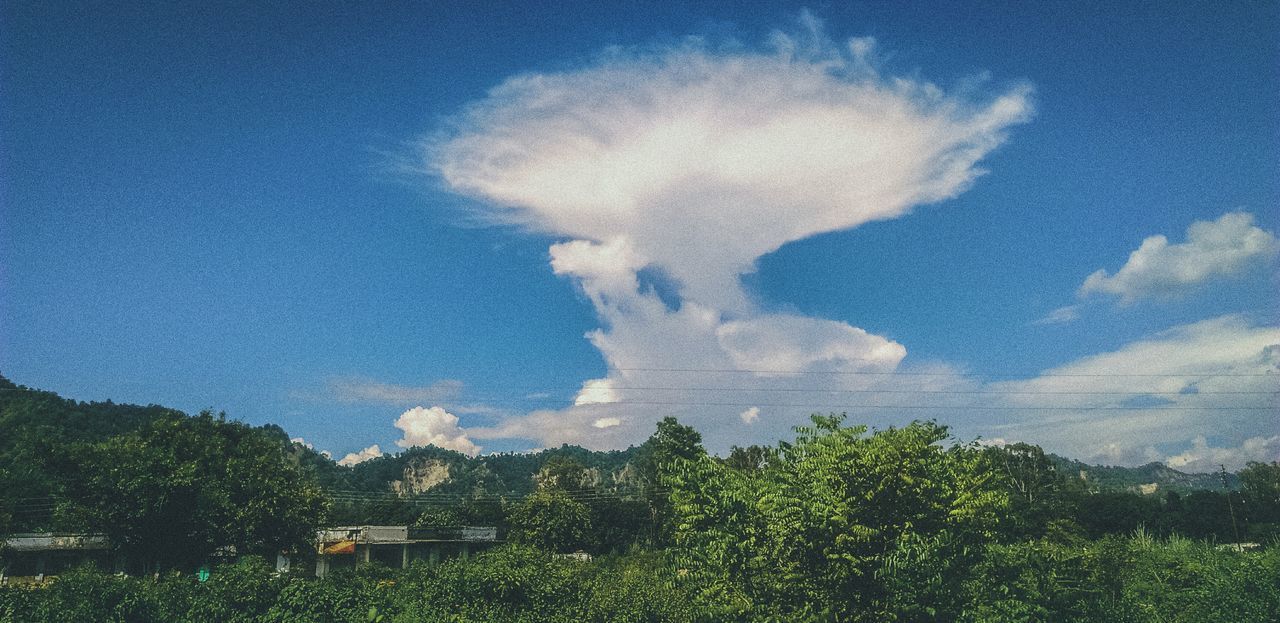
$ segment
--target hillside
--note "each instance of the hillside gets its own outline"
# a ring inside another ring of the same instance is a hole
[[[1147,494],[1168,490],[1183,493],[1199,490],[1224,490],[1223,475],[1215,473],[1185,473],[1169,467],[1157,461],[1137,467],[1103,466],[1091,465],[1072,459],[1051,454],[1049,457],[1059,472],[1069,477],[1082,479],[1089,489],[1103,491],[1130,491]],[[1227,488],[1234,490],[1239,488],[1239,477],[1233,473],[1227,473]],[[1157,485],[1153,491],[1149,485]]]
[[[593,451],[571,445],[529,453],[509,453],[474,457],[434,447],[416,447],[351,466],[340,466],[329,457],[289,440],[289,434],[277,425],[263,425],[252,430],[282,446],[334,501],[334,520],[412,521],[430,503],[467,499],[510,500],[532,493],[540,483],[554,478],[562,488],[634,493],[652,484],[640,474],[649,443],[619,451]],[[60,397],[56,393],[19,386],[0,375],[0,465],[0,477],[11,500],[57,498],[61,489],[56,466],[58,457],[72,451],[79,444],[91,444],[129,433],[162,418],[186,418],[183,412],[157,405],[142,406],[107,402],[81,402]],[[1090,465],[1069,458],[1049,455],[1059,473],[1069,478],[1082,478],[1089,490],[1144,493],[1170,490],[1182,493],[1198,490],[1222,490],[1220,474],[1186,474],[1156,462],[1136,468]],[[18,527],[49,525],[49,511],[16,517]],[[1227,482],[1235,489],[1239,478],[1229,473]]]
[[[280,445],[331,496],[335,520],[413,521],[426,502],[467,498],[514,499],[530,494],[547,477],[573,480],[561,484],[571,489],[637,490],[643,485],[630,467],[641,448],[599,453],[571,445],[532,453],[510,453],[473,457],[434,447],[417,447],[347,467],[314,450],[290,441],[290,435],[277,425],[252,426],[253,433]],[[135,432],[163,418],[187,418],[181,411],[155,405],[142,406],[110,402],[81,402],[60,397],[57,393],[20,386],[0,375],[0,467],[0,483],[10,501],[23,501],[13,518],[16,530],[57,527],[53,507],[65,488],[60,476],[62,458],[80,451],[85,446]]]

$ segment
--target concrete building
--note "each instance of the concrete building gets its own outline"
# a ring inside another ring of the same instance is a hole
[[[0,583],[39,583],[84,563],[92,563],[103,569],[123,570],[124,559],[113,556],[111,545],[105,536],[88,534],[28,533],[14,535],[0,541]]]
[[[376,562],[395,568],[407,568],[414,560],[433,562],[452,557],[468,557],[499,542],[496,527],[410,528],[406,526],[382,526],[365,525],[326,528],[318,531],[316,541],[316,576],[323,577],[333,569],[353,567],[358,564]],[[105,535],[91,534],[32,533],[15,535],[0,541],[0,583],[40,583],[82,564],[91,563],[104,570],[132,573],[143,572],[114,550]],[[276,560],[277,571],[287,571],[292,559],[283,552]],[[235,553],[223,552],[222,559],[233,560]]]
[[[317,531],[316,577],[324,577],[334,569],[354,567],[358,564],[376,562],[395,568],[406,568],[414,561],[436,562],[444,558],[456,556],[467,557],[476,552],[498,543],[497,529],[492,527],[411,528],[407,526],[366,526],[331,527]]]

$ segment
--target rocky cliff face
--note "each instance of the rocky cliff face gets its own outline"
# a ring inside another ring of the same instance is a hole
[[[642,476],[639,469],[635,467],[633,463],[628,462],[622,468],[611,473],[612,480],[614,486],[626,488],[627,487],[640,488],[648,484]]]
[[[402,480],[391,481],[391,487],[393,491],[401,495],[412,495],[426,492],[435,487],[448,481],[450,477],[450,465],[444,461],[439,459],[413,460],[404,467]]]

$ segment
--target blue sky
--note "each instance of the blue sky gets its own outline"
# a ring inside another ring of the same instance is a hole
[[[713,447],[777,440],[816,406],[850,407],[851,419],[885,425],[936,416],[963,436],[1038,442],[1078,457],[1126,464],[1162,459],[1188,468],[1280,457],[1280,428],[1274,415],[1280,316],[1275,259],[1280,199],[1280,11],[1275,3],[1025,3],[807,3],[562,3],[540,9],[498,2],[288,6],[3,5],[0,35],[0,372],[17,382],[77,397],[223,410],[250,423],[274,422],[334,455],[428,441],[469,451],[517,450],[569,442],[608,448],[641,441],[663,414],[694,423]]]

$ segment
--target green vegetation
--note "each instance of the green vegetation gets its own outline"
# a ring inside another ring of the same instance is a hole
[[[266,553],[309,546],[326,508],[320,490],[287,455],[280,443],[246,426],[204,413],[194,417],[164,416],[151,421],[139,429],[101,442],[76,444],[50,462],[59,468],[64,501],[57,507],[65,525],[106,535],[142,561],[154,562],[158,569],[194,567],[225,546],[237,554]]]
[[[947,592],[961,568],[971,565],[982,544],[994,539],[1009,499],[989,470],[984,469],[982,452],[972,447],[943,448],[946,429],[928,422],[867,435],[865,427],[842,427],[840,417],[815,417],[813,427],[799,429],[796,442],[780,446],[777,457],[763,470],[739,471],[704,455],[675,463],[667,475],[678,520],[676,539],[682,562],[701,589],[699,596],[725,619],[741,614],[820,615],[825,619],[855,620],[859,613],[883,611],[900,601],[918,603],[921,608],[940,610],[940,601],[959,598]]]
[[[1095,490],[1117,490],[1138,491],[1142,485],[1157,484],[1161,490],[1172,491],[1183,494],[1198,490],[1210,490],[1223,488],[1223,475],[1211,473],[1188,474],[1170,468],[1162,463],[1154,462],[1134,468],[1090,465],[1074,460],[1054,455],[1047,455],[1056,470],[1079,478],[1089,487]],[[1239,478],[1234,474],[1227,473],[1225,477],[1227,486],[1232,489],[1239,488]]]
[[[531,454],[476,457],[425,447],[345,468],[293,442],[278,427],[251,427],[206,413],[191,417],[167,409],[71,401],[10,385],[0,396],[0,459],[0,485],[18,493],[0,502],[0,531],[51,529],[103,532],[127,557],[144,562],[147,573],[121,577],[89,566],[66,572],[45,586],[0,586],[0,623],[59,621],[396,622],[423,621],[1099,621],[1277,621],[1280,603],[1280,464],[1253,463],[1218,490],[1164,488],[1146,496],[1133,491],[1122,468],[1105,468],[1117,481],[1110,488],[1030,444],[992,447],[954,442],[945,427],[929,421],[876,431],[846,424],[842,416],[816,416],[790,442],[734,449],[725,459],[707,454],[696,431],[667,417],[646,444],[620,452],[599,453],[568,447]],[[370,564],[315,580],[304,556],[316,525],[344,522],[407,523],[421,528],[496,524],[507,543],[477,556],[395,570]],[[302,556],[289,572],[279,574],[266,561],[283,549]],[[192,573],[199,564],[215,565],[207,583]],[[1256,550],[1221,546],[1236,541],[1258,542]]]
[[[955,576],[931,583],[926,553],[871,580],[900,591],[837,614],[845,605],[797,608],[765,603],[708,601],[706,581],[686,576],[676,561],[660,553],[639,553],[584,562],[554,557],[534,548],[510,545],[467,560],[458,559],[396,571],[372,565],[318,579],[276,574],[262,559],[249,557],[217,569],[203,585],[188,575],[172,573],[155,578],[116,577],[91,569],[78,569],[45,588],[0,587],[0,623],[93,621],[102,623],[337,622],[364,623],[380,615],[385,622],[525,622],[906,621],[1025,622],[1048,621],[1242,623],[1276,621],[1280,605],[1280,550],[1241,554],[1180,538],[1165,540],[1139,535],[1108,538],[1087,546],[1035,541],[983,547],[964,568],[946,567]],[[786,585],[786,578],[760,578],[760,584]]]

